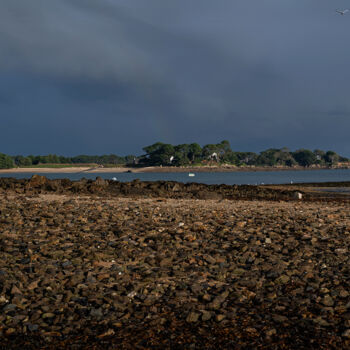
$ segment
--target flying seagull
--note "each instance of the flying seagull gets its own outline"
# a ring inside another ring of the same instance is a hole
[[[349,9],[344,9],[346,10],[337,10],[335,11],[341,15],[343,15],[349,11]]]

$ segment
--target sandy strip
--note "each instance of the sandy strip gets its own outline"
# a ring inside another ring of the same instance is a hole
[[[247,167],[225,166],[219,167],[213,166],[191,167],[163,167],[153,166],[151,167],[134,168],[126,167],[105,168],[89,167],[79,167],[57,168],[22,168],[0,169],[0,174],[15,173],[67,173],[65,174],[74,173],[122,173],[126,172],[139,173],[156,173],[160,172],[179,173],[177,172],[185,173],[194,172],[192,173],[205,172],[240,172],[244,171],[246,172],[269,171],[310,171],[314,170],[331,169],[329,168],[315,168],[293,167],[294,168],[286,167]]]
[[[83,172],[90,173],[122,173],[130,170],[133,172],[139,172],[139,169],[123,168],[118,167],[114,168],[102,168],[80,167],[70,167],[68,168],[24,168],[2,169],[0,170],[0,174],[13,173],[85,173]]]

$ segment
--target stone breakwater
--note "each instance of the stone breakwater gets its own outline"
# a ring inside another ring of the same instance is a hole
[[[350,200],[350,196],[339,193],[329,193],[312,191],[312,187],[320,187],[320,184],[304,184],[291,186],[287,185],[254,186],[250,185],[209,185],[197,183],[183,183],[171,181],[157,181],[155,182],[135,180],[131,182],[121,182],[109,180],[105,180],[99,177],[94,180],[83,179],[78,181],[72,181],[68,179],[62,179],[50,180],[43,176],[35,175],[30,179],[0,178],[0,194],[13,193],[31,195],[48,193],[63,194],[89,194],[102,196],[115,197],[154,198],[197,199],[203,199],[256,200],[288,201],[297,199],[296,192],[301,193],[304,201],[336,200],[341,201],[346,201]],[[338,183],[325,183],[324,185],[335,187]],[[342,186],[350,186],[350,183],[341,183]]]
[[[350,345],[350,206],[348,202],[250,201],[215,199],[204,200],[161,198],[117,197],[86,192],[73,194],[65,188],[62,195],[41,187],[49,184],[6,181],[9,190],[0,185],[0,348],[54,348],[195,349],[225,348],[230,349],[348,349]],[[91,186],[103,186],[92,181]]]

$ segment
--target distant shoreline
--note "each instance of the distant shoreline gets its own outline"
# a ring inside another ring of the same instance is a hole
[[[165,172],[174,173],[186,173],[191,172],[195,173],[202,172],[244,172],[271,171],[301,171],[324,170],[347,169],[350,168],[338,167],[331,168],[327,167],[314,167],[310,168],[300,167],[247,167],[225,166],[217,166],[181,167],[158,167],[155,166],[151,167],[144,167],[140,168],[124,167],[107,168],[99,167],[73,167],[51,168],[22,168],[0,169],[0,174],[23,173],[60,173],[64,174],[85,173],[123,173],[127,172],[136,173],[156,173],[160,172],[165,173]]]

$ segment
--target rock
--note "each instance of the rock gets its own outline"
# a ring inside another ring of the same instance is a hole
[[[13,285],[12,289],[11,290],[11,294],[13,295],[18,294],[22,294],[22,292],[18,289],[16,285]]]
[[[3,304],[8,302],[9,301],[5,296],[1,295],[0,298],[0,304]]]
[[[216,259],[209,255],[206,255],[204,258],[206,262],[208,262],[210,264],[214,264],[216,263]]]
[[[62,267],[65,268],[69,267],[73,264],[72,263],[71,261],[66,261],[62,263]]]
[[[133,299],[137,294],[137,292],[135,291],[130,292],[127,296],[128,298]]]
[[[38,330],[39,326],[36,324],[26,323],[24,324],[30,332],[34,332]]]
[[[203,322],[204,320],[204,322],[209,320],[209,318],[210,320],[212,316],[211,312],[210,312],[203,310],[202,312],[202,316],[201,318]]]
[[[40,187],[47,184],[48,180],[45,176],[41,176],[36,174],[34,175],[33,175],[27,184],[27,187],[30,188],[35,188]]]
[[[172,191],[174,192],[178,192],[182,190],[181,186],[179,186],[181,185],[177,183],[172,187]]]
[[[280,315],[273,315],[273,317],[272,317],[275,322],[279,323],[283,323],[289,320],[288,319],[286,316]]]
[[[33,290],[38,287],[38,285],[40,281],[41,280],[37,280],[32,282],[28,285],[27,289],[31,291],[32,290]]]
[[[108,184],[108,182],[99,176],[97,177],[96,178],[94,182],[95,185],[100,186],[107,186]]]
[[[276,282],[279,284],[285,284],[289,282],[290,278],[290,277],[286,275],[282,275],[278,278],[277,278]]]
[[[101,308],[95,309],[97,308],[93,308],[92,310],[91,308],[90,314],[92,317],[97,318],[101,318],[103,317],[103,313]]]
[[[207,293],[205,293],[202,298],[203,300],[208,302],[212,300],[212,296]]]
[[[9,304],[5,306],[2,310],[2,311],[6,313],[7,312],[12,311],[16,309],[17,309],[17,305],[13,304]]]
[[[244,274],[245,272],[245,270],[241,268],[237,268],[235,269],[234,269],[232,273],[235,275],[240,276]]]
[[[328,295],[325,295],[322,301],[322,303],[326,306],[332,306],[334,305],[334,301],[331,296],[327,294]]]
[[[191,323],[197,322],[199,317],[199,314],[195,312],[190,312],[187,317],[186,320],[186,322]]]
[[[275,328],[271,328],[273,329],[268,329],[266,332],[266,336],[271,337],[272,337],[272,336],[277,334],[277,332]]]
[[[103,338],[114,335],[115,333],[113,329],[108,329],[107,331],[103,333],[96,337],[100,339]]]
[[[9,336],[15,333],[16,331],[16,329],[14,328],[8,328],[5,332],[6,336]]]
[[[341,290],[339,296],[342,298],[347,298],[349,296],[349,292],[345,290]]]
[[[221,314],[217,314],[215,318],[217,322],[221,322],[225,317],[225,315]]]
[[[321,326],[325,326],[326,327],[330,325],[331,324],[327,322],[327,321],[320,317],[319,317],[315,319],[314,318],[313,322]]]

